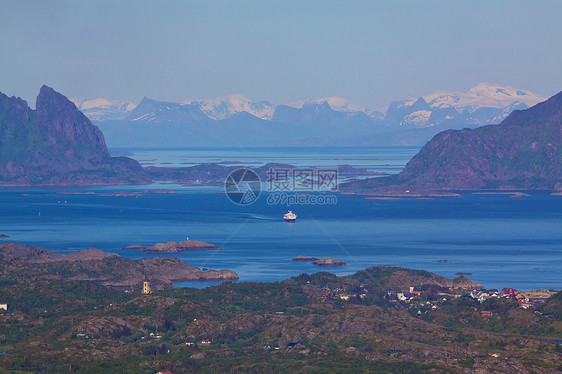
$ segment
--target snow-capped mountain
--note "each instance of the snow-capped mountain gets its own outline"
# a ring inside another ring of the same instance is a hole
[[[253,101],[241,95],[234,95],[213,99],[171,103],[144,98],[137,107],[130,103],[100,99],[87,101],[78,99],[73,100],[79,108],[102,128],[110,146],[201,146],[232,145],[232,134],[249,146],[282,145],[310,145],[325,144],[328,138],[331,144],[346,145],[391,145],[395,144],[420,145],[440,131],[447,129],[458,129],[499,123],[515,110],[525,109],[544,99],[529,91],[492,84],[480,83],[466,92],[437,92],[420,97],[409,96],[402,100],[390,104],[382,111],[371,111],[340,97],[327,97],[274,106],[265,101]]]
[[[525,104],[529,107],[547,99],[531,92],[507,86],[501,86],[497,84],[481,83],[466,92],[437,92],[423,96],[424,100],[433,108],[438,108],[453,107],[459,111],[467,110],[472,111],[481,107],[504,108],[518,101]]]
[[[154,100],[144,97],[141,102],[129,115],[126,120],[132,123],[146,123],[162,125],[163,124],[171,124],[208,121],[210,120],[204,112],[200,109],[198,105],[186,103],[181,104]]]
[[[360,106],[340,97],[324,97],[326,98],[309,99],[311,100],[293,102],[286,105],[296,108],[301,108],[306,105],[316,104],[317,105],[323,104],[325,102],[334,110],[342,112],[349,112],[366,111],[362,108]]]
[[[135,109],[136,104],[130,102],[117,100],[110,100],[102,98],[88,100],[81,98],[72,98],[70,99],[75,105],[81,111],[92,121],[101,122],[99,121],[114,120],[120,120],[125,118]]]
[[[446,123],[451,128],[496,124],[502,121],[514,110],[526,109],[546,99],[531,92],[497,84],[480,83],[466,92],[437,92],[417,98],[410,96],[403,100],[389,104],[385,114],[384,121],[391,125],[421,128],[422,127],[430,127]]]
[[[243,112],[249,113],[258,118],[268,120],[272,118],[275,109],[273,105],[266,101],[253,101],[239,94],[219,98],[196,101],[188,101],[184,103],[186,104],[198,105],[199,107],[206,115],[215,120],[222,120],[232,116],[232,115]]]

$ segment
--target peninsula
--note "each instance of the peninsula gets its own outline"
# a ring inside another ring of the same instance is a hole
[[[134,289],[147,277],[151,280],[154,289],[161,289],[173,286],[171,282],[184,281],[196,281],[237,280],[238,276],[235,272],[228,270],[212,270],[204,271],[190,265],[179,259],[170,257],[149,257],[136,260],[125,258],[113,253],[106,253],[94,248],[87,249],[65,254],[61,253],[56,253],[44,248],[9,242],[0,243],[0,254],[5,272],[10,271],[26,274],[32,279],[49,274],[50,278],[93,281],[105,286]]]

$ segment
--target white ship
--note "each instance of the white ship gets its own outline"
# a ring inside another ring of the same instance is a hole
[[[289,211],[289,212],[285,214],[283,218],[285,222],[295,222],[297,217],[298,216],[291,211]]]

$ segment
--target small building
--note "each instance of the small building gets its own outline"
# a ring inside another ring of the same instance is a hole
[[[489,317],[493,315],[493,312],[491,311],[481,311],[481,313],[480,313],[482,317]]]
[[[209,339],[203,339],[201,342],[201,344],[211,344],[212,340],[213,339],[207,338]]]
[[[0,303],[0,310],[2,310],[2,309],[7,311],[8,309],[8,304],[6,303]]]
[[[417,295],[421,295],[423,292],[420,286],[410,286],[409,289],[409,293],[412,294]]]
[[[502,291],[502,295],[507,295],[511,296],[516,295],[516,290],[512,288],[503,288]]]
[[[145,280],[143,282],[142,294],[150,294],[151,292],[150,282],[149,281],[147,276],[145,274]]]

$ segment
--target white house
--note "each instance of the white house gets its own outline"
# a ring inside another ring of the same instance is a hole
[[[0,310],[3,309],[7,311],[8,309],[8,304],[6,303],[0,303]]]

